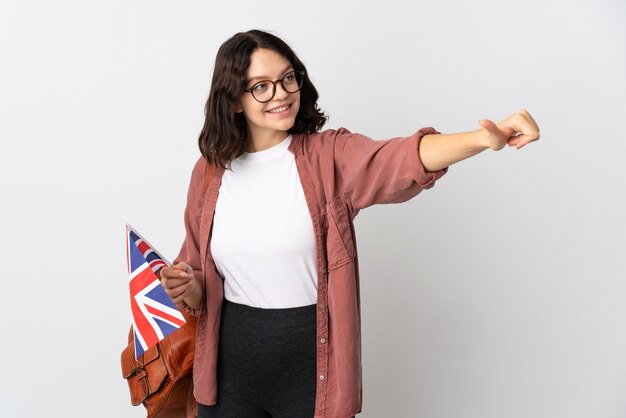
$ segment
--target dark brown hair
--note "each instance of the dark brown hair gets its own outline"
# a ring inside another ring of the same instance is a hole
[[[200,151],[210,164],[225,168],[228,163],[244,153],[247,147],[247,123],[243,113],[235,113],[236,103],[246,87],[246,73],[250,63],[250,56],[258,48],[271,49],[286,58],[296,71],[306,71],[305,67],[293,51],[284,41],[272,34],[258,30],[249,31],[237,33],[221,45],[217,53],[210,92],[205,108],[205,122],[198,140]],[[322,128],[328,118],[317,104],[319,95],[310,80],[306,72],[300,92],[300,107],[293,126],[288,133],[308,133],[317,131]]]

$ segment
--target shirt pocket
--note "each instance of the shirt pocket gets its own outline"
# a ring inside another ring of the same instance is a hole
[[[326,204],[326,224],[327,228],[326,235],[326,247],[328,263],[328,271],[332,270],[353,261],[356,251],[352,228],[346,205],[340,198],[336,198]]]

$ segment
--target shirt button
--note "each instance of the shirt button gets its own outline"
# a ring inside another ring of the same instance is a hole
[[[325,309],[326,305],[323,303],[321,303],[320,306],[321,309]]]
[[[321,381],[325,380],[325,376],[324,375],[320,375],[320,380],[323,380]]]
[[[321,338],[320,341],[321,344],[325,344],[326,343],[326,339],[325,338]]]

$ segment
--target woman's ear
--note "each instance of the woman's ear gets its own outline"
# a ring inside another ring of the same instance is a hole
[[[243,108],[239,102],[238,101],[235,105],[235,113],[239,113],[243,112]]]

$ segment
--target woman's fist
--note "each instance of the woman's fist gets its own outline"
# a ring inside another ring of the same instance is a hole
[[[175,265],[162,268],[159,273],[161,283],[166,292],[175,304],[178,304],[182,302],[188,294],[190,290],[197,282],[194,277],[192,267],[185,263],[182,262]]]
[[[490,149],[496,151],[502,149],[507,145],[514,146],[518,149],[540,138],[540,133],[538,125],[528,111],[522,109],[497,124],[488,119],[483,119],[478,122],[482,128],[486,130],[487,136],[487,143]]]

